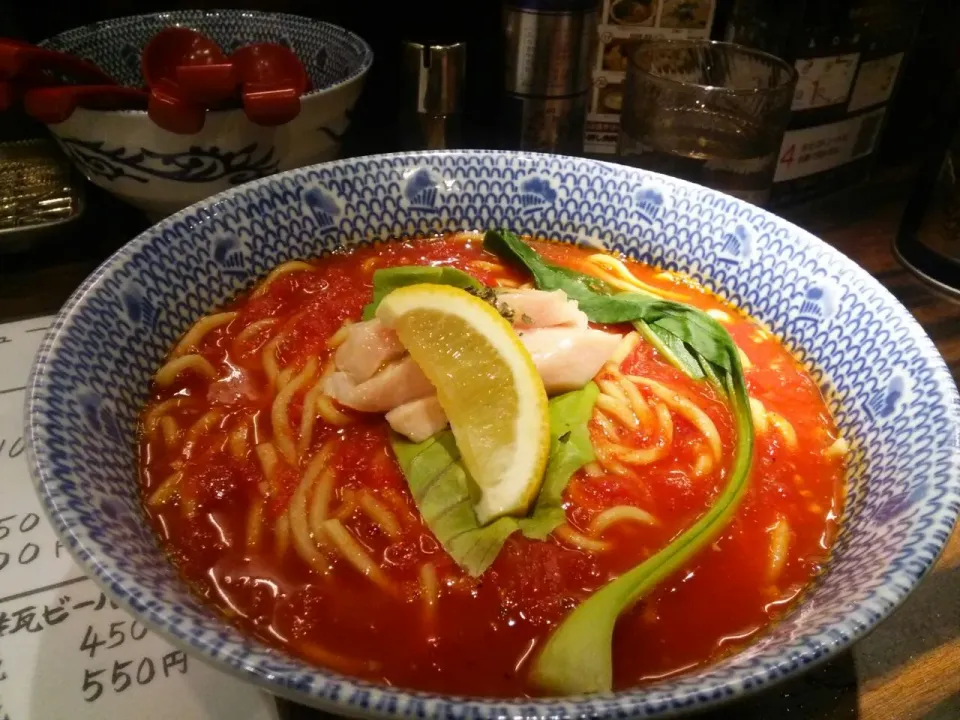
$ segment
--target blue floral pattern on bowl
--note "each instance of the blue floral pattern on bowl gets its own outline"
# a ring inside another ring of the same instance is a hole
[[[932,343],[902,306],[868,274],[810,234],[749,204],[679,180],[602,162],[535,154],[466,151],[390,155],[351,159],[288,172],[233,189],[174,215],[129,243],[100,267],[68,301],[43,344],[32,373],[26,415],[30,462],[38,491],[52,523],[81,565],[120,603],[170,639],[220,666],[277,694],[342,714],[463,720],[523,717],[664,717],[736,697],[795,674],[848,646],[893,610],[928,571],[947,540],[960,510],[960,403],[954,383]],[[801,606],[744,651],[703,669],[635,690],[600,696],[492,701],[401,691],[319,670],[243,636],[192,597],[160,552],[138,506],[134,436],[137,412],[146,397],[149,379],[176,338],[196,320],[285,260],[317,255],[374,238],[498,227],[571,242],[590,241],[671,270],[682,270],[764,322],[813,373],[852,449],[846,511],[829,569]]]
[[[85,141],[74,138],[58,138],[61,148],[85,174],[112,180],[122,177],[146,184],[151,177],[182,182],[195,182],[204,183],[225,179],[231,184],[240,184],[277,172],[279,163],[273,146],[261,150],[255,142],[236,151],[225,151],[215,146],[207,147],[194,146],[183,152],[163,153],[141,148],[135,152],[123,147],[108,148],[103,141]]]

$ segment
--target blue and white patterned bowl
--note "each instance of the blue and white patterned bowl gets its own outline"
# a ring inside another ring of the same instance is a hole
[[[278,127],[261,127],[249,121],[241,109],[208,112],[203,130],[193,135],[176,135],[155,125],[144,111],[118,111],[77,109],[67,120],[47,127],[89,181],[159,218],[230,187],[283,170],[334,159],[373,59],[371,48],[355,34],[325,22],[287,14],[232,10],[190,11],[158,13],[107,20],[67,31],[40,43],[45,47],[71,53],[89,59],[122,84],[138,88],[144,85],[140,67],[141,50],[158,31],[169,26],[186,26],[207,34],[227,52],[254,42],[276,42],[290,47],[304,63],[313,89],[301,97],[301,112],[293,121]]]
[[[482,720],[515,717],[660,717],[728,700],[796,674],[851,644],[892,611],[928,571],[948,538],[960,509],[960,403],[955,385],[933,345],[907,311],[867,273],[810,234],[751,205],[689,183],[617,165],[555,156],[484,151],[388,155],[346,160],[285,173],[239,187],[183,211],[136,238],[103,264],[69,300],[44,342],[30,381],[26,420],[33,477],[49,518],[82,567],[117,601],[168,638],[219,667],[291,699],[348,715]],[[248,639],[216,617],[191,595],[160,551],[142,515],[136,481],[135,424],[151,376],[174,341],[199,316],[216,308],[277,264],[377,238],[496,226],[568,241],[593,241],[665,268],[683,270],[767,324],[805,364],[819,383],[853,452],[845,515],[828,572],[799,608],[749,648],[708,668],[632,691],[594,697],[507,701],[430,695],[382,687],[319,670]]]

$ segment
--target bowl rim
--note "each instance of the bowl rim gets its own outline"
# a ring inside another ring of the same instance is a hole
[[[341,32],[362,49],[362,59],[358,65],[348,76],[319,88],[313,88],[300,96],[301,101],[323,96],[362,80],[371,69],[375,56],[371,46],[358,34],[344,27],[326,21],[292,13],[273,12],[256,10],[220,9],[205,10],[201,9],[185,9],[173,11],[164,11],[121,16],[71,28],[46,38],[36,43],[38,47],[45,47],[52,41],[76,35],[77,37],[103,29],[110,29],[148,18],[170,17],[175,25],[188,24],[190,18],[221,15],[277,18],[322,26]],[[87,108],[89,113],[144,117],[148,114],[146,110],[133,109],[115,110]],[[227,108],[223,109],[207,109],[206,114],[215,115],[242,112],[242,108]]]
[[[148,238],[194,214],[256,188],[282,181],[288,177],[332,167],[348,167],[357,161],[466,156],[506,157],[533,162],[559,158],[623,171],[631,169],[611,162],[533,152],[467,149],[401,152],[352,157],[293,169],[230,188],[184,208],[136,236],[99,265],[67,300],[44,337],[28,378],[24,417],[28,466],[47,519],[81,569],[119,604],[170,643],[185,650],[222,671],[289,700],[342,715],[397,720],[400,702],[420,702],[416,715],[421,720],[459,720],[466,717],[496,720],[527,717],[574,718],[625,717],[624,713],[644,713],[645,695],[676,680],[677,676],[636,687],[602,694],[519,698],[497,698],[443,694],[382,685],[317,666],[312,673],[338,688],[332,699],[320,693],[324,688],[314,684],[311,691],[298,688],[296,677],[286,677],[245,662],[236,652],[212,648],[210,643],[193,643],[173,633],[169,605],[163,611],[134,607],[135,596],[74,533],[50,498],[49,487],[55,481],[42,459],[45,453],[38,425],[48,411],[41,395],[46,382],[44,369],[63,332],[88,295],[118,262],[132,255]],[[736,198],[692,183],[647,170],[637,174],[661,179],[699,193],[710,192],[737,206],[753,208],[825,254],[832,263],[871,288],[898,317],[923,352],[924,361],[943,390],[952,432],[948,468],[952,469],[947,490],[960,499],[960,392],[940,352],[912,314],[876,278],[838,250],[795,224]],[[794,678],[825,662],[867,635],[906,600],[939,560],[960,516],[960,501],[940,508],[930,524],[946,532],[931,557],[919,570],[911,568],[909,587],[889,587],[884,596],[885,605],[879,609],[862,600],[837,623],[844,631],[831,634],[830,642],[805,643],[801,651],[777,658],[788,667],[777,667],[776,682]],[[770,686],[772,658],[752,668],[738,668],[725,675],[714,674],[718,664],[738,656],[739,652],[679,677],[699,676],[699,686],[682,688],[648,717],[669,717],[723,705],[755,694]],[[243,637],[263,648],[270,647],[244,633]],[[375,706],[370,696],[381,698]]]

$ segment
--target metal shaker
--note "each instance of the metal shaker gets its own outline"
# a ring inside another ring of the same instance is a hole
[[[506,146],[518,149],[576,154],[582,152],[585,123],[597,37],[598,0],[508,0],[504,6],[504,29],[506,44],[505,98],[503,133]]]
[[[466,48],[464,43],[444,45],[426,45],[408,41],[403,44],[402,66],[404,87],[402,97],[405,105],[401,114],[401,141],[405,149],[442,149],[460,146],[461,140],[463,88],[465,74]]]

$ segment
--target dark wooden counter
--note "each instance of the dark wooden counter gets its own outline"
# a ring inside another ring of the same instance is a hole
[[[697,716],[703,720],[778,720],[785,718],[836,720],[955,720],[960,717],[960,532],[955,531],[935,569],[895,614],[849,652],[794,681],[777,686],[749,700]],[[880,280],[915,316],[944,355],[955,380],[960,380],[960,306],[935,295],[897,263],[890,248],[900,218],[903,183],[872,192],[870,208],[833,207],[796,220],[838,248]],[[103,199],[69,238],[52,238],[25,256],[0,256],[0,322],[54,312],[86,275],[111,251],[142,228],[142,219]],[[281,702],[282,715],[299,720],[324,716]]]

